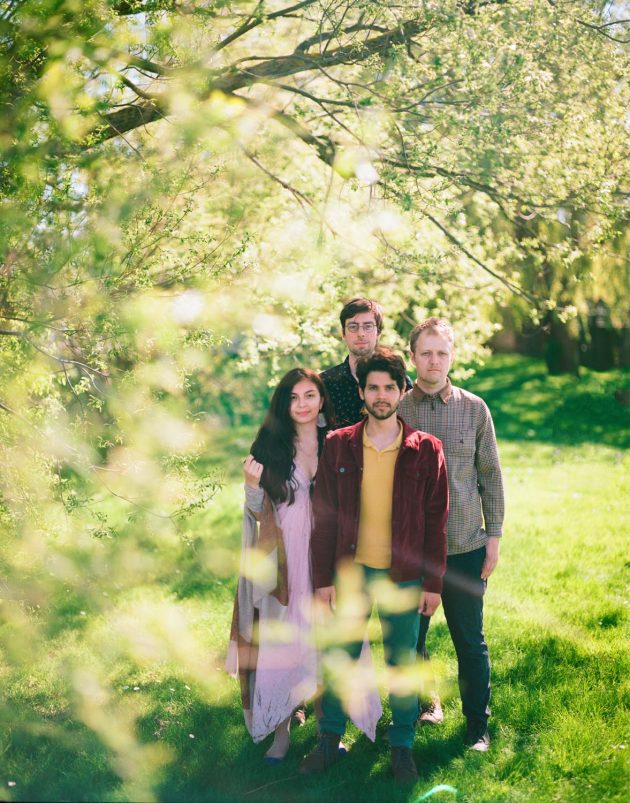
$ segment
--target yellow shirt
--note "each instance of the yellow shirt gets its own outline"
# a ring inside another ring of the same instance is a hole
[[[395,465],[402,442],[403,429],[401,425],[398,436],[394,442],[381,451],[377,449],[368,436],[366,426],[363,431],[363,473],[361,489],[360,515],[356,561],[371,568],[383,569],[391,567],[392,513],[392,502]]]

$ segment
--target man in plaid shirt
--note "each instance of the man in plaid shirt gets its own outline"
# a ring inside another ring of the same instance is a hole
[[[400,403],[399,413],[405,422],[440,439],[444,447],[449,485],[450,506],[447,534],[447,565],[442,596],[445,616],[458,659],[458,678],[463,711],[467,721],[467,742],[472,749],[483,752],[488,750],[490,740],[487,727],[490,695],[490,665],[488,649],[483,630],[483,598],[488,578],[497,565],[504,513],[503,485],[493,423],[488,407],[482,399],[452,384],[448,376],[454,353],[453,331],[447,320],[431,317],[415,327],[410,336],[410,357],[418,372],[416,382]],[[439,722],[442,718],[438,699],[433,708],[420,715],[424,722]]]

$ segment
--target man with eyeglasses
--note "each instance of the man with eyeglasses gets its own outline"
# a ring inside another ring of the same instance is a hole
[[[383,324],[383,314],[381,306],[373,300],[363,297],[354,297],[344,304],[340,314],[341,334],[349,353],[343,362],[322,372],[321,376],[334,408],[336,420],[336,429],[353,425],[359,422],[364,416],[364,403],[360,396],[356,370],[357,360],[371,356],[375,350]],[[406,390],[410,390],[412,386],[411,380],[406,376]]]

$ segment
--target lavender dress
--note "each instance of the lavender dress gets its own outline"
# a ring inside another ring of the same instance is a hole
[[[259,742],[269,735],[303,703],[314,696],[320,683],[319,657],[315,645],[315,611],[310,566],[310,540],[313,523],[309,479],[297,465],[294,470],[295,498],[291,505],[283,503],[276,506],[275,512],[282,534],[287,561],[288,605],[284,607],[271,592],[275,587],[275,573],[266,592],[261,586],[239,580],[239,594],[243,591],[242,610],[258,609],[258,639],[248,616],[238,624],[247,642],[258,642],[255,670],[250,680],[251,707],[244,710],[245,723],[254,741]],[[349,717],[373,742],[375,738],[376,725],[382,713],[369,644],[366,638],[359,662],[355,665],[346,703]],[[243,535],[243,555],[256,546],[256,523],[251,513],[262,511],[264,494],[262,490],[245,487],[246,502]],[[236,641],[231,639],[226,662],[226,670],[236,677],[239,671],[239,655]]]
[[[251,733],[254,741],[259,741],[269,734],[301,704],[315,695],[317,688],[317,656],[313,637],[314,615],[310,569],[309,548],[312,525],[312,511],[310,495],[310,481],[298,465],[294,468],[295,499],[292,504],[283,503],[277,506],[278,522],[281,528],[287,560],[288,580],[288,604],[285,616],[280,622],[274,617],[266,617],[264,608],[260,610],[259,631],[259,647],[251,719]]]

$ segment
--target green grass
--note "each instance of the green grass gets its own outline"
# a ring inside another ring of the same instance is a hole
[[[541,361],[514,355],[496,355],[473,378],[464,384],[468,389],[481,395],[487,402],[492,412],[497,432],[502,440],[525,442],[530,441],[555,444],[559,446],[584,444],[607,445],[617,448],[628,448],[630,444],[630,410],[615,400],[615,391],[630,387],[630,376],[619,371],[597,373],[582,368],[580,378],[570,375],[548,376],[544,365]]]
[[[240,464],[252,437],[252,429],[218,432],[210,463],[222,469],[227,483],[217,498],[191,521],[190,540],[174,551],[168,572],[157,574],[155,584],[120,588],[108,608],[85,615],[71,593],[65,606],[66,627],[57,622],[37,663],[0,662],[3,695],[0,737],[0,800],[96,800],[229,801],[414,801],[438,784],[453,786],[458,793],[439,792],[430,800],[487,801],[627,801],[630,681],[627,538],[628,531],[628,410],[617,405],[612,393],[624,381],[618,373],[549,379],[537,361],[496,356],[467,386],[487,398],[495,417],[506,481],[507,519],[500,563],[489,584],[486,601],[486,629],[493,664],[492,747],[487,756],[466,752],[458,697],[446,687],[444,725],[419,731],[413,748],[421,779],[411,792],[392,786],[383,718],[375,745],[350,727],[347,740],[351,754],[322,778],[305,780],[297,774],[299,760],[315,743],[315,720],[294,731],[291,751],[284,764],[270,769],[261,762],[266,745],[253,745],[243,725],[236,684],[219,669],[229,629],[240,528]],[[453,683],[457,669],[442,613],[437,613],[430,634],[430,649]],[[0,637],[5,657],[30,648],[5,628]],[[120,623],[153,616],[150,625],[128,634]],[[108,696],[90,685],[96,677],[113,690]],[[121,645],[122,632],[134,644],[131,653]]]

